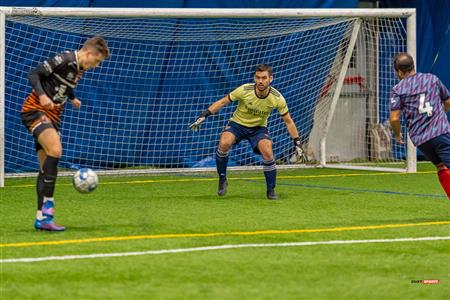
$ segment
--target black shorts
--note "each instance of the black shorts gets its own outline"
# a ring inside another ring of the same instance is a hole
[[[44,148],[39,144],[38,139],[39,135],[47,128],[54,128],[58,133],[59,127],[51,121],[45,113],[41,111],[33,110],[34,111],[21,112],[21,120],[24,125],[33,136],[35,143],[36,152]]]
[[[422,144],[417,147],[420,151],[422,151],[426,158],[428,159],[435,165],[442,163],[448,168],[450,168],[450,133],[446,133],[439,136],[435,137],[428,141]]]
[[[259,141],[264,139],[271,140],[269,134],[267,127],[261,126],[252,127],[248,127],[244,126],[232,121],[231,120],[222,132],[230,132],[234,135],[236,139],[235,144],[237,144],[244,139],[248,140],[251,145],[252,149],[255,154],[261,154],[259,150],[258,145]]]

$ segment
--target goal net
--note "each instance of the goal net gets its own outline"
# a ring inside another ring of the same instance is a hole
[[[4,44],[2,117],[4,142],[0,151],[4,161],[3,168],[6,175],[34,172],[38,169],[33,140],[20,121],[21,104],[31,91],[27,78],[28,73],[42,61],[60,52],[78,49],[86,38],[99,34],[106,39],[111,51],[111,58],[85,74],[74,93],[83,102],[80,111],[72,109],[70,103],[66,102],[61,131],[63,154],[59,167],[71,170],[83,167],[120,172],[158,171],[215,167],[214,156],[219,136],[235,108],[234,103],[207,119],[199,132],[191,132],[187,126],[207,107],[242,84],[252,82],[255,64],[269,63],[275,72],[272,85],[286,97],[290,113],[298,128],[309,159],[307,165],[405,168],[409,152],[406,147],[395,143],[388,127],[390,89],[397,81],[391,66],[391,59],[395,53],[407,50],[406,18],[413,12],[393,10],[395,13],[365,16],[360,12],[314,15],[308,16],[308,10],[264,10],[262,14],[220,9],[220,17],[209,16],[206,10],[178,10],[190,15],[177,15],[177,10],[160,10],[166,13],[155,16],[155,10],[78,9],[62,11],[36,8],[2,10]],[[278,165],[297,166],[293,153],[293,144],[283,122],[275,111],[269,119],[269,131],[274,144],[274,152]],[[232,149],[229,165],[239,167],[259,166],[262,158],[255,155],[247,142],[243,141]]]

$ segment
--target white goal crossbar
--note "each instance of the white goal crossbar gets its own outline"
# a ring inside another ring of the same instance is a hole
[[[227,9],[175,8],[97,8],[61,7],[57,8],[53,7],[0,7],[0,13],[10,16],[42,16],[65,17],[90,17],[99,18],[103,17],[128,18],[289,18],[344,17],[393,17],[408,18],[415,15],[415,9],[411,8],[401,9],[253,9]]]

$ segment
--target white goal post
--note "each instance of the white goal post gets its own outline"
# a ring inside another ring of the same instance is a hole
[[[186,9],[122,8],[64,8],[0,7],[0,186],[4,186],[5,177],[28,175],[38,170],[33,140],[19,120],[22,102],[31,91],[27,78],[28,73],[42,61],[60,52],[78,49],[86,37],[100,35],[108,41],[112,56],[97,69],[87,72],[74,92],[83,103],[80,111],[75,111],[66,104],[61,131],[64,152],[60,165],[69,175],[75,168],[86,167],[110,174],[136,174],[160,172],[186,172],[213,170],[215,149],[219,136],[234,108],[232,104],[208,119],[199,133],[190,132],[187,125],[204,109],[240,85],[251,82],[255,65],[268,62],[274,69],[273,86],[286,97],[290,112],[300,131],[309,160],[306,166],[416,172],[416,151],[408,137],[407,147],[395,144],[386,122],[389,110],[389,91],[397,81],[391,66],[392,55],[405,51],[416,57],[416,28],[415,9]],[[293,156],[292,142],[282,121],[274,112],[269,120],[269,129],[274,145],[274,154],[280,168],[299,167]],[[234,149],[230,157],[230,166],[236,169],[259,168],[261,162],[244,141]]]

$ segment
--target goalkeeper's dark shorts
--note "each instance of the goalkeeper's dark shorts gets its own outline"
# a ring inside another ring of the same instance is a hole
[[[267,127],[262,126],[252,127],[248,127],[244,126],[232,121],[230,121],[223,131],[226,132],[231,132],[236,138],[235,144],[237,144],[243,140],[248,140],[255,154],[261,154],[258,148],[258,142],[264,139],[271,140],[269,134]]]

